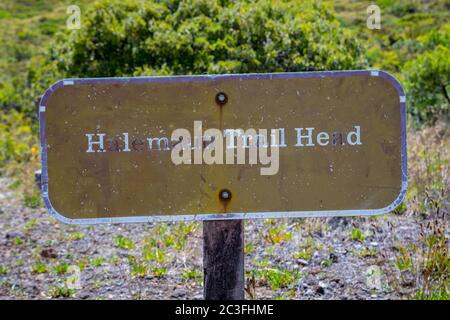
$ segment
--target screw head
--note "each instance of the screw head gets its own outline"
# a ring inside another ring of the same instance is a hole
[[[231,198],[231,192],[229,190],[225,189],[224,189],[220,191],[219,196],[221,200],[230,200]]]
[[[217,93],[217,94],[215,99],[217,104],[222,105],[226,104],[228,100],[228,98],[226,94],[222,92],[221,92]]]

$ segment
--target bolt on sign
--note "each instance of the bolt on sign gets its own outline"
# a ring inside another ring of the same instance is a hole
[[[401,203],[407,189],[405,93],[395,78],[383,71],[338,71],[324,72],[121,78],[66,79],[58,82],[47,90],[39,103],[42,162],[42,182],[44,202],[52,215],[67,223],[132,222],[156,221],[366,215],[388,213]]]

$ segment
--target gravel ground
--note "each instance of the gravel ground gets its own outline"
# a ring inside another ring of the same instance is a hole
[[[23,206],[19,196],[9,189],[9,179],[1,178],[0,183],[0,295],[0,299],[23,299],[70,298],[93,299],[202,299],[202,240],[201,223],[184,224],[183,232],[175,232],[178,224],[128,224],[81,226],[69,226],[54,220],[42,208],[32,209]],[[396,289],[393,262],[398,238],[405,244],[416,242],[419,232],[417,222],[408,214],[398,215],[391,214],[378,217],[330,218],[255,220],[245,221],[245,238],[246,248],[245,263],[248,291],[246,298],[271,299],[275,298],[296,299],[397,299],[402,297],[401,290]],[[163,263],[148,262],[148,266],[164,266],[165,271],[163,275],[147,271],[137,274],[130,264],[131,258],[140,259],[148,242],[165,253]],[[68,277],[75,274],[72,270],[61,270],[61,264],[81,266],[79,286],[70,292],[65,292]],[[160,240],[172,235],[176,238],[185,236],[186,242],[182,248],[175,248],[170,242]],[[119,234],[129,241],[120,245],[117,240]],[[361,234],[356,233],[352,238],[352,230],[360,230]],[[193,272],[191,276],[186,276],[188,270]]]

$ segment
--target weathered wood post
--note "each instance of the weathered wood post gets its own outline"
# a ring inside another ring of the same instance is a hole
[[[203,222],[203,255],[204,277],[204,300],[240,300],[244,299],[244,225],[243,220],[212,220]],[[215,102],[219,106],[220,118],[220,130],[223,131],[223,107],[227,104],[228,100],[227,94],[223,92],[218,92],[215,97]],[[227,205],[232,196],[231,191],[224,189],[219,192],[219,198],[224,207],[224,212],[226,212]]]
[[[244,299],[244,225],[243,220],[212,220],[203,222],[203,234],[204,238],[203,251],[204,279],[204,300],[240,300]]]

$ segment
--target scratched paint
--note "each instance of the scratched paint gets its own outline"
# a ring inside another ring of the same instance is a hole
[[[402,88],[393,77],[382,71],[325,72],[235,75],[83,79],[68,79],[57,83],[46,92],[40,103],[40,113],[44,200],[50,213],[64,222],[73,223],[129,222],[184,220],[320,216],[381,214],[395,208],[403,198],[407,187],[406,154],[405,98]],[[280,170],[274,176],[263,176],[251,165],[173,165],[169,153],[158,150],[145,151],[140,142],[134,142],[134,152],[121,152],[123,145],[112,145],[117,152],[87,153],[86,133],[104,133],[113,137],[126,131],[132,141],[150,136],[164,135],[177,128],[191,128],[194,121],[201,120],[205,128],[284,128],[287,147],[280,148]],[[316,128],[316,132],[336,133],[353,130],[356,124],[360,127],[361,144],[353,147],[346,143],[345,135],[337,136],[326,146],[295,147],[298,142],[297,128]],[[226,93],[226,103],[218,106],[216,95],[221,92]],[[220,197],[221,190],[228,190],[233,197],[227,201]]]

